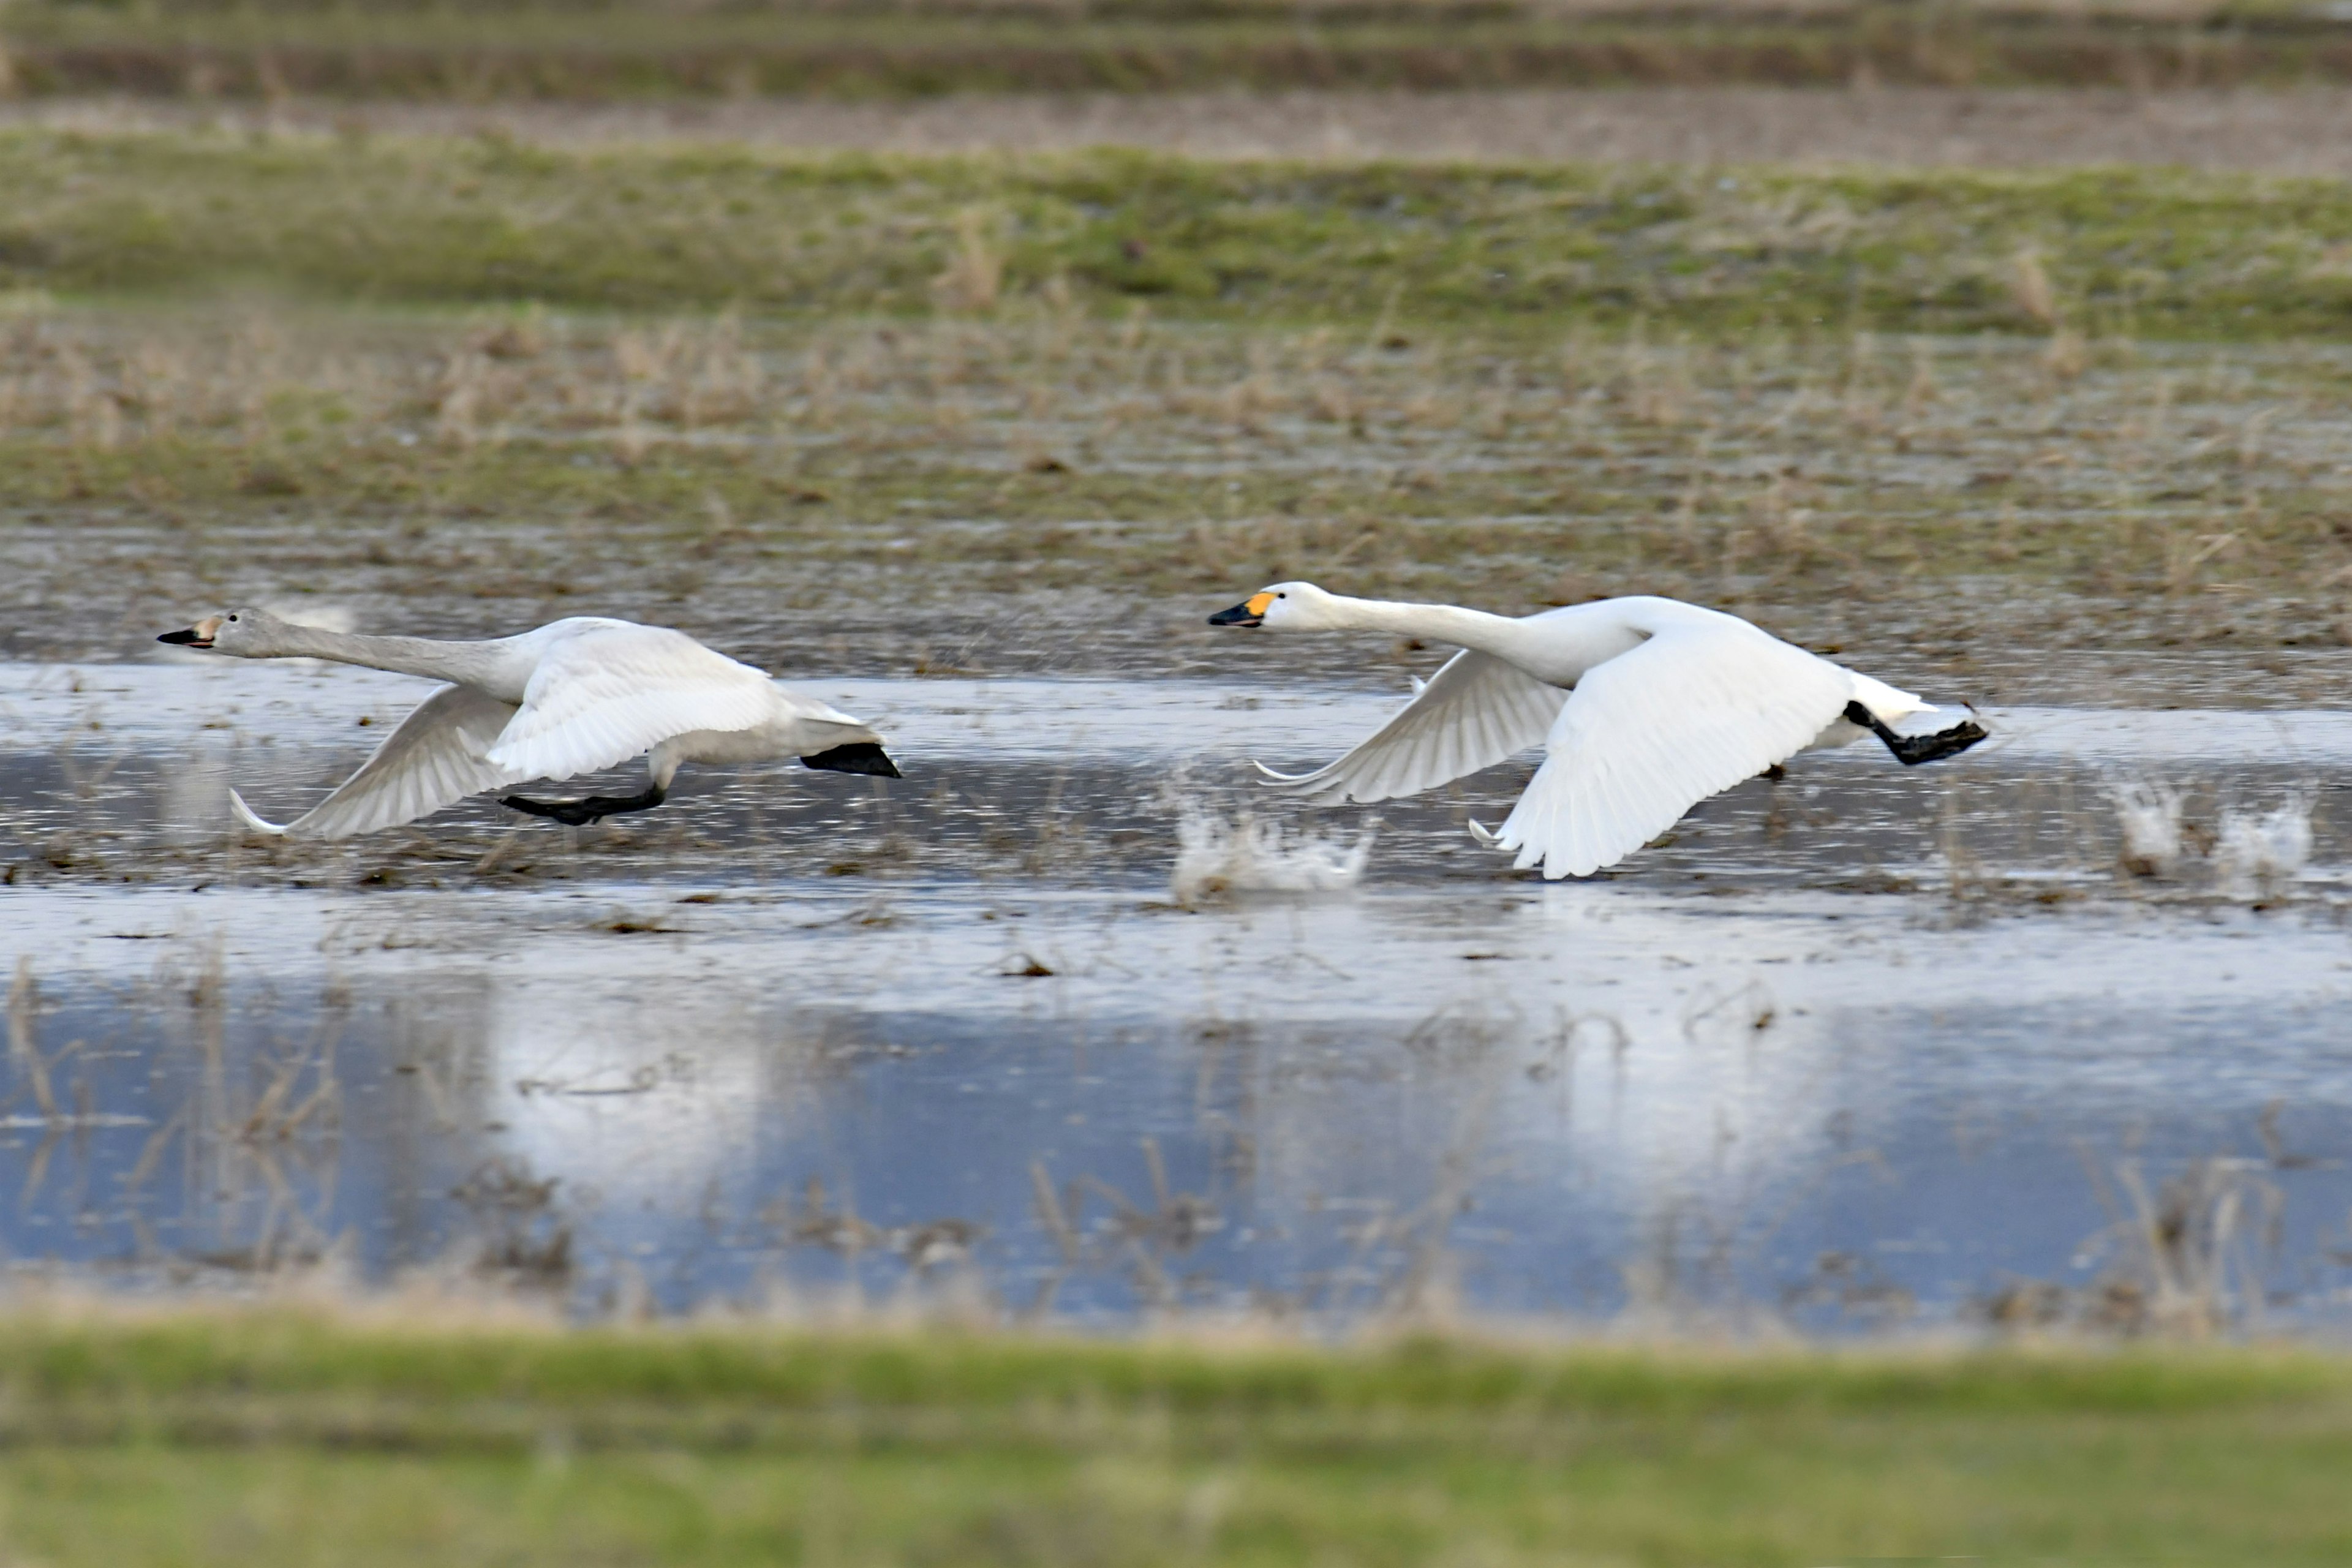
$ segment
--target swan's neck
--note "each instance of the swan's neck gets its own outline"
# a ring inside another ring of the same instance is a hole
[[[306,626],[286,626],[268,657],[304,657],[326,659],[478,688],[500,695],[510,650],[503,641],[445,641],[410,637],[350,635]]]
[[[1450,605],[1388,602],[1332,595],[1330,601],[1337,616],[1333,629],[1380,631],[1466,647],[1523,667],[1534,651],[1529,645],[1529,628],[1515,618]]]

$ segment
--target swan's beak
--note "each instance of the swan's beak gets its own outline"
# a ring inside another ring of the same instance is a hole
[[[219,616],[205,618],[190,627],[160,635],[156,640],[161,643],[185,646],[199,648],[211,648],[220,625]]]
[[[1255,627],[1262,625],[1264,616],[1275,596],[1270,591],[1258,593],[1244,603],[1208,617],[1208,624],[1214,626],[1227,626]]]

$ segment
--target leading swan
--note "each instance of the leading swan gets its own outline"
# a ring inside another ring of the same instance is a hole
[[[412,822],[472,795],[539,778],[558,781],[601,770],[648,752],[649,787],[639,795],[550,802],[506,795],[505,806],[576,826],[660,805],[681,763],[798,759],[814,769],[900,777],[877,733],[862,721],[799,693],[675,630],[599,617],[568,617],[514,637],[476,642],[356,636],[298,625],[257,609],[239,608],[161,636],[159,641],[242,658],[318,658],[449,682],[408,715],[356,773],[310,811],[282,826],[259,819],[232,790],[231,802],[246,826],[266,834],[341,838]]]
[[[1734,616],[1657,596],[1612,598],[1514,618],[1454,606],[1381,602],[1332,595],[1307,582],[1279,583],[1209,618],[1212,625],[1292,631],[1373,630],[1458,645],[1459,652],[1387,723],[1333,763],[1302,775],[1268,774],[1277,784],[1311,800],[1370,802],[1421,793],[1542,743],[1548,755],[1498,833],[1469,824],[1482,843],[1517,851],[1516,868],[1541,867],[1546,879],[1585,875],[1615,864],[1675,823],[1693,805],[1814,746],[1840,745],[1873,732],[1907,766],[1954,755],[1985,738],[1986,731],[1969,721],[1929,735],[1902,736],[1893,724],[1935,709],[1916,697],[1790,645]]]

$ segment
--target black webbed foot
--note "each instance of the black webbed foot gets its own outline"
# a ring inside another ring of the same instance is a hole
[[[1879,737],[1897,761],[1909,767],[1958,754],[1988,737],[1988,731],[1971,720],[1927,735],[1907,736],[1897,734],[1859,700],[1850,701],[1843,715],[1848,721],[1869,730]]]
[[[501,796],[500,805],[527,814],[550,818],[572,826],[584,826],[612,816],[651,809],[664,803],[667,792],[656,785],[634,797],[593,796],[575,801],[538,801],[517,795]]]

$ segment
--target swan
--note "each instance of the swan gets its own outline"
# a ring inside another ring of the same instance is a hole
[[[601,770],[648,752],[649,787],[639,795],[552,802],[502,795],[507,807],[575,826],[660,805],[680,764],[798,758],[813,769],[899,777],[876,731],[822,702],[801,695],[677,630],[601,617],[569,617],[514,637],[474,642],[352,635],[298,625],[257,609],[240,607],[159,637],[158,641],[235,657],[322,658],[449,682],[412,711],[354,774],[310,810],[283,826],[264,821],[232,790],[231,803],[245,826],[261,833],[336,839],[406,824],[472,795],[535,779],[561,780]]]
[[[1546,879],[1586,875],[1616,864],[1675,823],[1691,806],[1811,747],[1840,745],[1873,732],[1907,766],[1957,754],[1987,736],[1969,721],[1930,735],[1898,735],[1894,722],[1935,710],[1918,698],[1790,645],[1731,615],[1659,596],[1615,597],[1514,618],[1455,606],[1364,600],[1330,594],[1308,582],[1277,583],[1208,620],[1214,626],[1286,631],[1378,631],[1454,644],[1463,648],[1389,721],[1338,760],[1309,773],[1288,775],[1258,766],[1276,785],[1312,801],[1367,803],[1417,794],[1543,743],[1548,755],[1498,832],[1468,823],[1480,843],[1517,852],[1517,869],[1540,865]]]

